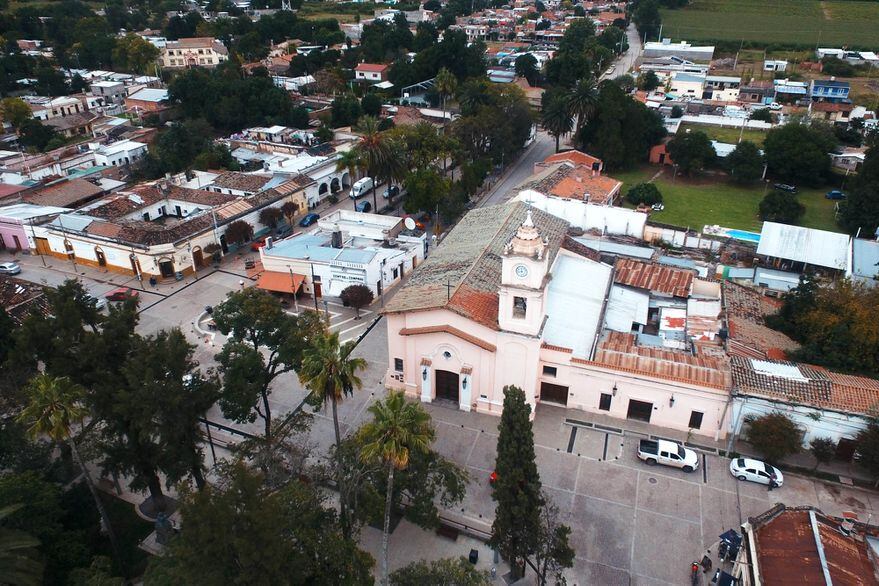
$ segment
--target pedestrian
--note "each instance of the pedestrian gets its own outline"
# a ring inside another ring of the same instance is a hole
[[[768,485],[768,492],[770,492],[778,486],[775,481],[774,479],[770,479],[770,481]]]

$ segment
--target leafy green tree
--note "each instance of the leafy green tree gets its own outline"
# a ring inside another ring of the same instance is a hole
[[[841,206],[840,225],[851,234],[856,234],[860,231],[861,237],[871,237],[876,234],[879,229],[879,148],[875,144],[867,150],[865,160],[857,176],[852,179],[847,194],[847,200]]]
[[[778,464],[785,458],[801,451],[802,432],[788,416],[780,412],[773,412],[751,420],[748,423],[745,439],[756,450],[760,453],[772,464]]]
[[[763,122],[773,123],[772,111],[768,108],[761,108],[754,111],[753,110],[750,116],[750,120],[765,121]]]
[[[42,583],[43,565],[37,558],[35,549],[41,544],[39,540],[23,531],[7,528],[4,522],[6,518],[22,506],[20,504],[10,506],[0,509],[0,583],[16,586],[36,586]]]
[[[293,585],[298,584],[371,584],[370,569],[373,563],[369,555],[359,550],[354,541],[342,537],[336,515],[316,489],[295,480],[278,490],[264,486],[262,476],[239,462],[229,466],[220,482],[207,490],[195,493],[184,492],[181,513],[186,520],[179,535],[172,540],[163,556],[152,559],[144,579],[145,585],[188,584],[220,585],[233,583]]]
[[[372,192],[373,200],[373,209],[378,210],[376,190],[378,184],[391,181],[402,176],[403,172],[402,158],[396,144],[383,132],[379,129],[377,118],[365,116],[359,120],[358,128],[361,138],[355,146],[363,167],[373,180]]]
[[[118,38],[112,51],[112,59],[115,66],[120,69],[136,73],[147,73],[154,66],[159,55],[159,49],[151,43],[138,35],[130,33],[122,37]]]
[[[830,172],[830,157],[828,153],[836,146],[831,132],[829,135],[814,127],[794,121],[774,128],[767,133],[764,143],[764,149],[769,172],[781,179],[794,182],[801,182],[811,185],[819,185]]]
[[[382,104],[381,98],[376,93],[366,93],[361,100],[361,109],[364,115],[369,116],[377,117],[381,114]]]
[[[638,76],[637,81],[637,87],[639,90],[651,92],[658,88],[661,84],[659,79],[655,72],[649,69],[648,71]]]
[[[726,158],[725,162],[731,177],[735,182],[745,184],[754,182],[761,178],[763,172],[764,158],[756,144],[749,141],[741,141],[736,147]]]
[[[46,436],[58,444],[66,443],[76,464],[80,470],[94,501],[110,540],[117,563],[121,564],[118,542],[110,518],[98,493],[90,473],[81,457],[72,432],[73,423],[81,423],[87,412],[82,403],[85,394],[83,388],[73,383],[67,378],[58,378],[45,374],[39,374],[29,383],[28,392],[30,399],[28,404],[18,417],[18,421],[28,426],[28,433],[32,438]]]
[[[677,134],[667,145],[668,152],[675,164],[687,175],[692,175],[699,172],[712,163],[716,157],[716,153],[711,141],[705,133],[700,131]]]
[[[640,35],[648,40],[658,37],[661,21],[661,16],[659,12],[659,7],[656,0],[640,0],[636,3],[632,13],[632,21],[635,25]]]
[[[21,145],[36,151],[42,152],[46,150],[57,136],[55,130],[50,126],[42,124],[39,120],[33,118],[23,122],[19,128],[19,141]]]
[[[816,464],[813,470],[817,470],[817,467],[832,460],[836,454],[836,442],[829,438],[825,437],[816,437],[811,440],[809,446],[809,450],[811,454],[816,460]]]
[[[359,319],[359,311],[373,302],[374,296],[371,290],[366,286],[362,284],[354,284],[348,286],[341,292],[340,297],[344,304],[354,308],[356,313],[355,319]]]
[[[655,184],[651,183],[639,183],[630,188],[626,194],[626,200],[630,203],[634,205],[644,204],[650,206],[658,203],[662,203],[663,198],[661,193]]]
[[[217,357],[223,384],[219,399],[219,404],[225,416],[239,423],[256,421],[257,417],[263,419],[265,440],[270,442],[272,438],[272,414],[270,400],[272,383],[280,376],[299,369],[306,349],[319,338],[323,326],[321,317],[315,312],[303,312],[298,316],[287,314],[273,295],[256,288],[249,288],[231,293],[223,303],[214,309],[213,318],[219,331],[229,337]]]
[[[443,586],[453,584],[457,586],[488,586],[492,583],[486,572],[477,570],[465,557],[457,558],[444,558],[430,562],[422,561],[413,562],[393,572],[390,576],[390,585],[395,586]]]
[[[872,474],[874,478],[879,478],[879,421],[872,419],[866,428],[858,432],[855,440],[859,457],[857,463],[864,468]]]
[[[360,103],[353,94],[345,94],[334,99],[331,105],[331,111],[332,115],[331,119],[333,127],[335,128],[355,125],[362,115],[362,111]]]
[[[364,461],[383,462],[387,468],[387,487],[382,542],[381,576],[383,584],[389,585],[388,545],[393,497],[394,474],[398,470],[404,470],[409,466],[410,452],[427,452],[436,435],[431,425],[430,417],[420,404],[407,401],[403,392],[390,392],[386,398],[375,402],[367,409],[374,418],[371,422],[366,423],[358,432],[363,442],[361,456]]]
[[[571,528],[560,522],[559,508],[550,499],[549,495],[544,492],[543,497],[544,502],[540,510],[540,523],[536,549],[534,555],[538,578],[538,585],[547,585],[547,577],[551,576],[557,584],[565,584],[564,569],[573,567],[575,552],[568,542],[571,532]]]
[[[422,168],[408,174],[404,182],[407,193],[403,203],[404,210],[409,213],[413,213],[424,210],[433,211],[441,201],[448,197],[451,187],[451,182],[439,174],[436,170],[428,168]]]
[[[529,84],[535,85],[539,82],[540,72],[538,68],[536,59],[531,53],[527,53],[515,59],[515,71],[517,76],[522,77],[528,80]]]
[[[544,504],[534,448],[532,425],[530,419],[531,408],[526,401],[524,392],[516,386],[505,386],[504,391],[504,402],[499,431],[495,469],[497,476],[492,488],[492,496],[496,503],[495,518],[489,545],[497,549],[510,564],[515,576],[523,576],[525,560],[534,554],[538,546],[541,525],[540,510]]]
[[[259,222],[265,226],[273,230],[277,227],[280,220],[283,215],[283,213],[280,208],[274,207],[266,207],[261,210],[259,214]]]
[[[69,584],[72,586],[125,586],[127,582],[124,578],[114,576],[112,567],[111,560],[105,556],[96,556],[91,562],[88,567],[74,569],[70,574]]]
[[[8,97],[0,101],[0,114],[3,120],[10,123],[16,129],[20,129],[25,122],[33,118],[33,114],[29,105],[20,98]]]
[[[572,130],[574,123],[570,108],[563,96],[557,95],[544,104],[541,114],[541,122],[544,129],[555,138],[555,152],[558,152],[560,147],[560,137],[568,133]]]
[[[768,192],[759,205],[759,213],[761,218],[765,221],[770,221],[790,224],[794,224],[805,214],[805,206],[798,201],[795,195],[775,190]]]
[[[243,244],[253,238],[254,232],[253,226],[244,220],[235,220],[227,226],[224,234],[229,243],[234,244]]]

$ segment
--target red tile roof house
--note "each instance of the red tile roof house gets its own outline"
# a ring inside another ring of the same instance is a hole
[[[389,66],[384,64],[359,63],[355,69],[355,80],[377,83],[387,81]]]

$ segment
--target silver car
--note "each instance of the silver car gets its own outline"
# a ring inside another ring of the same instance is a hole
[[[12,261],[0,263],[0,274],[12,275],[16,275],[21,273],[21,267],[17,262]]]

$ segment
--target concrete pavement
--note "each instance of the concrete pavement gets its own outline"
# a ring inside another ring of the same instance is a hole
[[[481,201],[479,207],[503,203],[515,195],[514,189],[528,178],[533,172],[534,164],[541,161],[554,152],[554,139],[546,132],[538,129],[533,143],[520,155],[519,159],[508,168],[498,182],[491,187]]]

